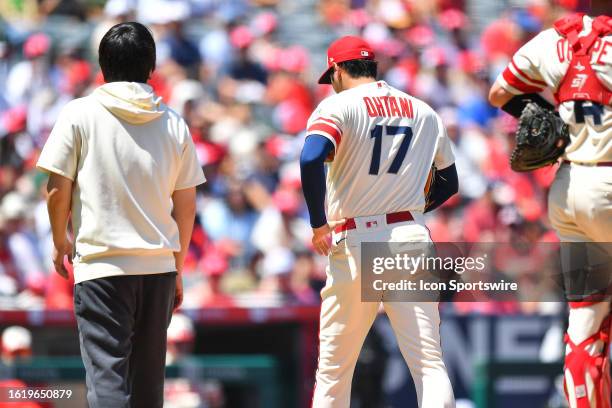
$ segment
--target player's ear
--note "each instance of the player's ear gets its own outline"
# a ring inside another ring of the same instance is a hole
[[[332,66],[333,68],[332,73],[331,71],[331,75],[334,75],[335,72],[340,72],[340,68],[338,64],[334,62]]]

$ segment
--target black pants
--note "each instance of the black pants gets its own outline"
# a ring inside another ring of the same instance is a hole
[[[86,371],[87,397],[90,408],[149,408],[162,407],[165,370],[166,332],[171,318],[175,294],[176,272],[161,274],[99,278],[75,284],[74,293],[75,313],[79,331],[81,353]]]

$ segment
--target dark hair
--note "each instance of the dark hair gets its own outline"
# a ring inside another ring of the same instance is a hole
[[[359,59],[357,60],[351,60],[339,63],[338,65],[345,70],[353,78],[371,77],[377,79],[377,61],[371,60]]]
[[[98,51],[98,58],[105,82],[113,82],[122,81],[146,83],[155,67],[156,59],[156,51],[154,39],[147,27],[137,22],[126,22],[114,26],[105,34],[100,43]]]

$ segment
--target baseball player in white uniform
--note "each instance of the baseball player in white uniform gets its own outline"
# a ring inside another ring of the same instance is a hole
[[[331,83],[336,93],[321,102],[308,121],[307,135],[301,158],[302,182],[313,231],[312,243],[318,253],[328,256],[327,281],[322,293],[319,341],[319,359],[312,407],[321,408],[349,408],[353,372],[364,340],[378,312],[380,302],[361,302],[361,242],[432,242],[424,221],[424,212],[437,207],[457,191],[458,183],[451,143],[439,116],[425,103],[376,79],[376,64],[374,52],[365,41],[357,37],[347,36],[336,41],[328,48],[328,67],[318,83]],[[440,320],[437,302],[382,302],[395,332],[401,352],[407,363],[415,383],[420,407],[437,408],[454,407],[453,392],[442,356],[439,333]],[[426,208],[424,188],[433,163],[439,170],[433,181],[430,201]],[[327,176],[323,163],[327,161]]]
[[[500,107],[520,101],[525,95],[536,94],[549,87],[554,93],[560,116],[570,129],[570,143],[567,147],[549,194],[549,216],[561,242],[612,242],[612,19],[604,15],[594,18],[579,13],[557,21],[554,27],[543,31],[526,44],[515,54],[505,70],[500,74],[490,92],[489,99],[493,105]],[[610,372],[609,365],[610,301],[593,301],[586,298],[570,304],[569,324],[566,339],[566,352],[564,373],[566,394],[571,408],[610,407]],[[605,10],[605,2],[601,1],[601,11]],[[598,5],[593,4],[595,13]]]

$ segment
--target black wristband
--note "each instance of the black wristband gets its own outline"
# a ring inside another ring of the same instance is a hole
[[[519,118],[523,110],[528,103],[533,102],[545,109],[554,111],[555,109],[554,105],[553,105],[545,99],[539,94],[536,93],[517,95],[510,99],[506,104],[501,107],[501,109],[513,116]]]

